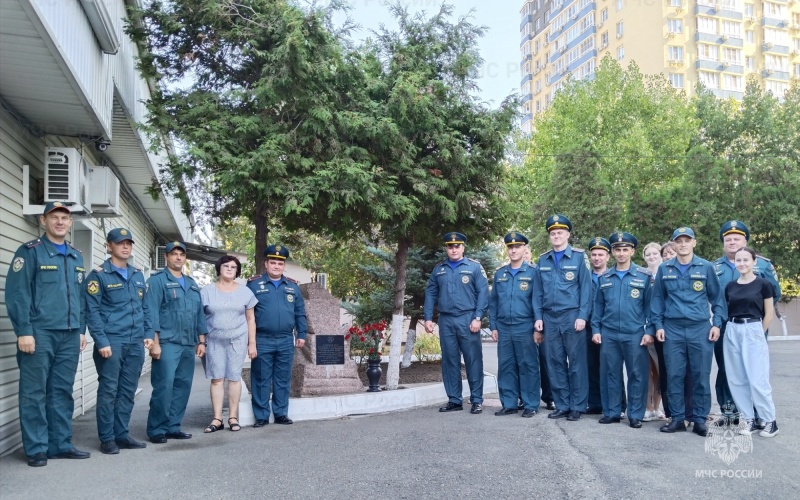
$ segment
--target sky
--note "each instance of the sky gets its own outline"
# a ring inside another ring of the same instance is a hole
[[[467,15],[473,9],[473,24],[485,26],[487,31],[479,43],[480,52],[484,61],[478,82],[480,98],[497,106],[504,98],[513,93],[519,94],[520,71],[519,32],[520,15],[519,11],[524,2],[520,0],[448,0],[455,8],[455,16]],[[360,25],[360,29],[351,34],[357,39],[370,37],[370,29],[377,29],[381,23],[392,29],[397,25],[385,4],[385,0],[348,0],[352,8],[349,14],[353,21]],[[432,14],[438,11],[442,0],[400,0],[412,12],[426,11]]]

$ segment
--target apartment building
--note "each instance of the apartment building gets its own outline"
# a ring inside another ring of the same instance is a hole
[[[644,74],[663,74],[673,85],[691,95],[698,80],[720,98],[742,98],[747,77],[754,74],[763,88],[780,97],[787,90],[792,79],[800,78],[800,0],[526,0],[521,8],[521,94],[523,98],[522,130],[530,132],[534,116],[548,107],[556,93],[570,77],[580,79],[592,78],[599,61],[609,53],[624,66],[634,60]]]

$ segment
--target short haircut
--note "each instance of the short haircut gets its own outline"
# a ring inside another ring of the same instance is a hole
[[[241,275],[241,270],[242,266],[240,261],[234,256],[229,255],[225,255],[218,259],[215,264],[215,268],[217,277],[220,277],[221,266],[226,263],[231,262],[235,262],[237,267],[236,276],[234,277],[239,278]]]
[[[754,262],[757,258],[757,255],[754,249],[750,247],[746,246],[741,248],[735,253],[737,253],[743,251],[744,251],[750,254]]]

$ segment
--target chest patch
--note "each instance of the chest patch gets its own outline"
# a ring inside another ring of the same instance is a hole
[[[287,294],[286,297],[288,302],[292,303],[295,300],[294,295],[290,294]]]
[[[704,286],[702,281],[695,281],[692,286],[693,286],[693,289],[698,292],[702,291],[704,288]]]
[[[462,276],[461,280],[463,284],[468,284],[470,281],[470,277],[466,275]]]
[[[640,290],[636,288],[632,288],[630,292],[630,296],[635,299],[640,297]]]
[[[521,291],[527,291],[529,288],[529,283],[526,281],[522,281],[524,282],[520,282],[520,286],[519,287]]]
[[[567,281],[573,281],[575,278],[575,273],[571,271],[567,272],[566,272],[564,276]]]

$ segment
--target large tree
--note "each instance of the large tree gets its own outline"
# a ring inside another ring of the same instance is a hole
[[[519,103],[510,97],[497,109],[490,109],[475,97],[475,80],[481,60],[476,45],[484,30],[464,18],[453,20],[453,8],[444,4],[433,16],[413,15],[399,5],[389,7],[400,25],[396,31],[381,29],[359,50],[347,51],[330,30],[330,11],[302,11],[286,0],[186,0],[181,2],[155,3],[140,13],[130,30],[135,39],[145,42],[149,51],[142,64],[151,75],[184,83],[181,87],[164,87],[148,102],[154,130],[167,131],[187,145],[182,155],[174,157],[165,173],[169,182],[183,181],[198,187],[197,198],[218,217],[249,213],[256,226],[256,259],[260,258],[269,217],[276,216],[287,230],[307,229],[341,239],[361,236],[388,244],[396,255],[392,337],[399,340],[403,323],[408,249],[413,245],[438,245],[441,233],[454,228],[467,233],[475,241],[503,229],[502,160]],[[399,342],[392,342],[388,386],[395,389],[398,379]]]

